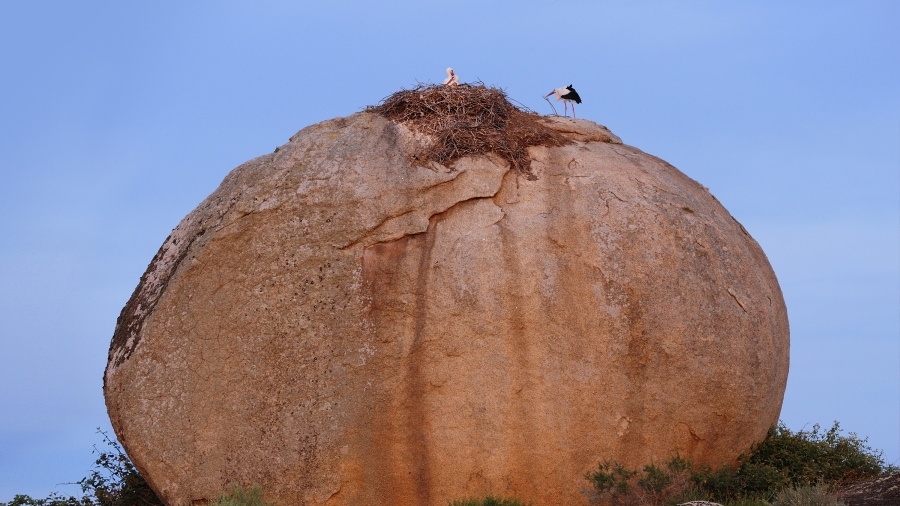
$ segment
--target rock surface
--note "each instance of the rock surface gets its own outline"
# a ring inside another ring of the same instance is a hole
[[[895,473],[886,476],[865,480],[854,484],[838,492],[837,497],[847,506],[896,506],[900,505],[900,473]]]
[[[589,142],[593,141],[617,144],[622,144],[621,139],[604,126],[600,125],[588,120],[563,117],[545,117],[541,119],[544,124],[575,141],[584,142]]]
[[[789,336],[786,308],[775,276],[761,248],[706,189],[665,162],[624,144],[603,127],[587,121],[556,118],[543,121],[578,142],[558,148],[529,147],[536,181],[526,181],[494,155],[463,158],[450,167],[412,165],[404,147],[416,143],[409,131],[375,114],[361,113],[307,127],[275,152],[236,167],[213,194],[183,220],[163,244],[118,320],[103,384],[110,418],[130,457],[167,504],[181,505],[217,496],[229,483],[260,483],[280,505],[446,505],[448,500],[486,494],[511,495],[543,505],[589,504],[585,474],[606,457],[634,466],[679,454],[714,465],[732,461],[777,422],[787,377]]]

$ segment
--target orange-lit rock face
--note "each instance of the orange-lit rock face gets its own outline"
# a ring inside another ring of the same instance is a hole
[[[785,305],[775,277],[760,247],[704,188],[661,160],[624,145],[593,122],[558,119],[548,123],[578,142],[559,148],[530,148],[536,181],[521,179],[496,157],[464,158],[450,168],[411,166],[404,152],[412,137],[408,131],[377,116],[365,113],[305,128],[277,152],[237,167],[216,191],[179,225],[157,255],[118,322],[105,379],[106,400],[114,428],[136,464],[166,501],[173,505],[216,496],[230,483],[260,483],[280,505],[445,505],[448,500],[476,495],[512,495],[543,505],[587,504],[585,473],[606,457],[634,466],[667,459],[675,452],[712,465],[729,462],[765,434],[778,417],[787,376],[789,336]]]

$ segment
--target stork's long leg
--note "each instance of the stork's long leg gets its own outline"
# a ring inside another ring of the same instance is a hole
[[[575,114],[574,106],[574,102],[572,106],[573,112],[573,118],[574,118],[578,119],[577,118]]]

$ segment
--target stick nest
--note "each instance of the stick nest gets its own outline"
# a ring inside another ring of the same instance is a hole
[[[391,120],[403,123],[416,132],[430,136],[435,141],[418,153],[414,153],[413,158],[420,163],[436,162],[447,166],[459,158],[493,152],[507,160],[513,168],[530,180],[536,179],[531,170],[531,159],[526,151],[529,146],[562,146],[572,142],[560,134],[539,122],[537,113],[521,109],[511,104],[504,90],[482,85],[453,87],[421,84],[415,88],[397,92],[382,100],[379,105],[367,107],[366,111],[379,114]]]

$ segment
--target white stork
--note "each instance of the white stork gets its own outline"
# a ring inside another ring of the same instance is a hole
[[[546,95],[545,98],[555,94],[557,101],[562,100],[564,101],[564,114],[568,113],[567,112],[568,103],[572,103],[573,117],[575,117],[574,106],[575,103],[579,104],[582,102],[580,97],[571,84],[568,86],[555,89]]]
[[[449,86],[456,87],[459,83],[458,76],[454,72],[452,68],[446,68],[446,72],[448,76],[443,82],[444,85]]]

